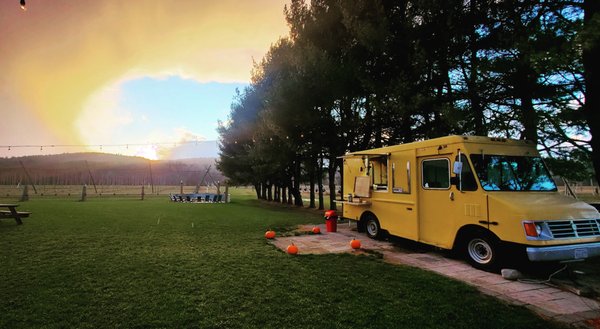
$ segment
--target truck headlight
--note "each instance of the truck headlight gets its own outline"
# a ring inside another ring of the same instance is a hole
[[[534,222],[523,222],[524,228],[525,228],[525,232],[528,237],[538,237],[542,234],[542,229],[541,225]]]

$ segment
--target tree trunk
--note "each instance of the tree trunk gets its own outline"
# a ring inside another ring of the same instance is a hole
[[[319,190],[318,196],[319,198],[319,205],[318,209],[320,210],[324,210],[324,205],[323,184],[323,157],[321,156],[319,160],[319,162],[317,172],[317,183]],[[334,191],[330,191],[331,194]]]
[[[255,182],[253,185],[254,187],[257,198],[257,199],[261,199],[261,188],[260,183]]]
[[[280,203],[281,201],[281,187],[277,184],[275,185],[274,196],[274,201]]]
[[[335,200],[336,195],[335,190],[336,192],[335,176],[337,165],[335,156],[330,155],[328,172],[329,178],[330,202],[330,207],[328,207],[332,210],[337,210],[336,203],[334,202]]]
[[[531,64],[527,58],[520,58],[517,69],[515,82],[515,90],[517,95],[521,102],[519,110],[520,111],[519,116],[524,128],[521,138],[524,139],[529,140],[537,144],[538,139],[537,128],[539,119],[535,110],[532,97],[533,92],[533,88],[536,84],[536,75],[534,71],[531,67]]]
[[[470,61],[469,76],[468,78],[467,89],[468,96],[471,106],[471,110],[473,121],[475,135],[482,136],[488,136],[488,131],[486,127],[481,98],[479,94],[478,74],[479,72],[479,61],[477,56],[478,48],[476,26],[472,25],[470,31],[469,41]],[[471,10],[471,15],[475,15],[476,10],[476,1],[470,1]]]
[[[292,191],[291,191],[294,197],[294,205],[301,207],[303,206],[303,202],[300,190],[300,183],[301,171],[300,162],[298,158],[294,161],[294,177]]]
[[[309,208],[316,208],[315,201],[315,184],[316,186],[315,177],[315,164],[313,158],[310,158],[308,162],[309,180],[310,191],[309,196],[310,194]]]
[[[267,200],[269,201],[273,201],[273,184],[268,184],[267,187]]]
[[[262,199],[265,200],[267,199],[267,193],[268,187],[266,183],[262,183]]]
[[[582,57],[583,61],[585,85],[586,85],[585,104],[583,110],[589,129],[591,137],[590,145],[592,149],[592,155],[591,155],[597,183],[600,183],[600,112],[599,105],[600,95],[599,70],[597,62],[600,57],[600,40],[592,38],[596,34],[593,31],[599,28],[598,24],[600,12],[600,1],[596,0],[585,0],[583,4],[584,12],[584,30],[592,37],[584,41]],[[595,22],[591,20],[595,16]]]

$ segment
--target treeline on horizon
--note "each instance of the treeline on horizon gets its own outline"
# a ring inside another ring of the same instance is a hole
[[[598,41],[600,37],[600,0],[474,0],[420,1],[362,0],[292,0],[284,10],[290,31],[288,36],[276,41],[262,60],[254,64],[251,85],[238,94],[232,106],[228,124],[220,127],[221,142],[219,168],[235,184],[253,184],[259,198],[303,205],[299,185],[308,181],[313,192],[328,177],[329,190],[336,191],[335,174],[342,164],[338,156],[347,152],[455,134],[492,136],[533,140],[557,174],[594,177],[593,171],[600,175],[600,136],[600,116],[598,112]],[[314,207],[316,196],[311,192],[310,207]]]
[[[205,186],[209,184],[224,183],[225,179],[216,167],[214,158],[204,158],[180,160],[149,160],[144,158],[100,153],[76,153],[70,154],[19,157],[13,158],[0,158],[0,185],[75,185],[91,184],[102,185],[180,185],[181,181],[186,186],[200,185]],[[210,172],[206,173],[210,166]]]

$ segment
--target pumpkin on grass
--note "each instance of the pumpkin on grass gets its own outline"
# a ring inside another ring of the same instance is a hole
[[[265,232],[265,238],[270,239],[276,238],[275,237],[276,235],[275,231],[269,230]]]
[[[315,234],[320,234],[320,228],[318,226],[314,226],[312,229],[312,233]]]

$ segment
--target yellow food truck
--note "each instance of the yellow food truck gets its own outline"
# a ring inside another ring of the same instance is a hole
[[[528,141],[472,136],[449,136],[435,139],[349,153],[343,156],[343,199],[336,202],[342,204],[342,217],[357,221],[359,231],[365,231],[370,238],[378,238],[385,232],[392,235],[463,253],[474,267],[494,271],[504,259],[525,254],[530,261],[563,261],[580,260],[600,255],[600,214],[594,207],[560,194],[535,145]]]

